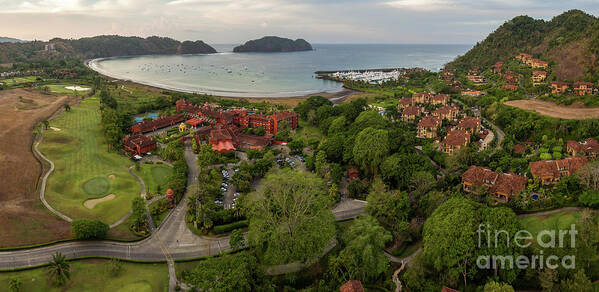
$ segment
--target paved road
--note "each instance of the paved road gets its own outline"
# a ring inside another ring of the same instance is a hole
[[[505,133],[497,126],[485,118],[481,115],[481,119],[490,125],[494,130],[497,134],[497,144],[496,149],[502,149],[502,143],[505,137]],[[466,104],[459,100],[455,98],[451,99],[460,104],[465,108],[469,108]]]

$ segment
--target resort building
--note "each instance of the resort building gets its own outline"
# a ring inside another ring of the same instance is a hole
[[[429,92],[417,92],[419,93],[414,93],[412,97],[413,104],[426,104],[430,103],[433,96],[433,94]]]
[[[219,110],[214,106],[206,103],[202,106],[194,105],[189,101],[181,99],[176,102],[176,107],[178,111],[183,111],[189,117],[212,121],[211,124],[215,124],[226,125],[233,124],[242,128],[256,128],[263,127],[268,134],[277,134],[279,126],[284,122],[292,129],[296,129],[298,125],[298,116],[295,112],[281,111],[268,115],[249,113],[245,109],[225,110]]]
[[[400,111],[412,105],[413,101],[412,102],[412,98],[403,98],[398,101],[398,111]]]
[[[514,91],[518,90],[519,87],[516,85],[508,84],[506,84],[500,87],[505,90]]]
[[[237,149],[250,149],[261,150],[272,143],[273,135],[267,134],[264,136],[260,136],[242,133],[242,129],[234,125],[222,126],[224,125],[216,125],[214,126],[201,127],[199,130],[195,132],[195,138],[198,145],[200,144],[202,139],[207,139],[212,146],[212,149],[221,153],[225,153],[234,151]]]
[[[476,117],[463,117],[459,122],[456,128],[459,130],[463,130],[467,132],[471,135],[471,134],[479,132],[481,128],[481,119]]]
[[[553,184],[557,183],[562,177],[571,175],[587,163],[587,158],[583,156],[584,157],[570,157],[560,160],[544,160],[529,163],[529,168],[534,179],[538,179],[543,185]]]
[[[468,145],[470,138],[470,134],[464,130],[456,129],[449,131],[447,135],[441,144],[441,149],[445,154],[451,155],[462,148]]]
[[[416,106],[409,106],[402,111],[401,119],[405,122],[409,122],[413,121],[421,114],[422,110],[420,107]]]
[[[125,150],[129,152],[133,155],[142,156],[153,151],[157,146],[157,142],[150,137],[138,134],[133,135],[129,135],[123,138],[123,146]]]
[[[158,117],[157,119],[149,121],[144,121],[134,124],[131,128],[131,132],[137,134],[145,133],[154,131],[171,126],[173,126],[186,120],[184,114],[176,114],[178,115]]]
[[[551,91],[554,94],[561,94],[566,92],[569,87],[569,84],[566,82],[556,81],[554,81],[550,83]]]
[[[518,82],[519,80],[519,78],[513,74],[516,74],[513,72],[514,71],[508,70],[503,77],[503,80],[508,83],[514,84]]]
[[[571,140],[566,143],[567,152],[572,156],[576,156],[580,154],[589,157],[593,159],[597,158],[599,151],[599,142],[593,138],[589,138],[582,142],[580,142]]]
[[[437,137],[437,129],[441,126],[442,122],[442,119],[438,117],[432,116],[426,116],[420,120],[417,126],[417,137],[420,138],[433,138]]]
[[[212,130],[209,134],[209,142],[212,146],[212,150],[221,153],[225,153],[232,152],[236,150],[235,146],[233,144],[233,140],[232,136],[227,129],[223,129],[220,125]]]
[[[532,77],[533,85],[536,86],[540,85],[546,79],[547,73],[544,71],[534,71],[532,75]]]
[[[433,111],[431,114],[435,117],[439,117],[441,119],[453,120],[456,119],[459,113],[460,109],[456,106],[451,105],[447,105]]]
[[[436,105],[447,105],[447,104],[449,101],[450,96],[447,94],[438,94],[434,96],[433,96],[431,100],[431,104]]]
[[[579,95],[583,96],[584,95],[589,95],[593,94],[593,83],[587,82],[575,82],[574,85],[573,89],[576,94]]]
[[[508,203],[509,199],[514,197],[521,193],[525,189],[527,181],[525,177],[512,173],[497,173],[486,167],[472,166],[461,175],[463,191],[469,193],[482,186],[486,186],[488,193],[494,196],[496,202]]]

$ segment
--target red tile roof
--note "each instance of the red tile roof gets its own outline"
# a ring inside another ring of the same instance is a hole
[[[403,98],[399,100],[398,104],[401,105],[408,105],[408,106],[412,104],[412,98]]]
[[[500,193],[514,196],[520,193],[525,189],[527,181],[525,177],[512,173],[497,173],[486,167],[472,166],[462,174],[462,181],[478,186],[485,185],[489,187],[489,193]]]
[[[481,119],[476,117],[464,117],[459,121],[458,126],[459,129],[470,130],[474,130],[479,127],[480,127],[481,123]]]
[[[340,288],[340,292],[364,292],[364,289],[360,281],[356,280],[351,280],[347,282],[342,286]]]
[[[588,154],[592,153],[599,154],[599,142],[595,139],[593,138],[589,138],[582,142],[574,141],[571,140],[566,143],[568,150],[572,149],[573,150],[577,152],[582,152]]]
[[[419,121],[418,126],[419,127],[432,127],[436,128],[437,127],[441,124],[442,120],[438,117],[432,116],[425,116]]]
[[[443,141],[444,144],[455,146],[466,146],[470,140],[470,135],[464,130],[451,130],[447,135]]]
[[[402,113],[403,115],[414,116],[419,115],[421,111],[421,108],[417,106],[410,106],[406,108],[405,108]]]
[[[549,177],[558,178],[562,176],[560,170],[561,169],[567,171],[571,174],[583,166],[587,163],[587,157],[569,157],[561,160],[545,160],[533,162],[529,162],[529,167],[532,175],[535,177]]]

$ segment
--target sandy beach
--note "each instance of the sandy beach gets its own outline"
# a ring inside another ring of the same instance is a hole
[[[121,83],[125,85],[130,84],[136,84],[159,90],[168,90],[187,93],[207,94],[218,98],[229,99],[245,99],[251,102],[263,102],[265,101],[277,104],[283,104],[291,106],[295,106],[300,102],[312,96],[322,96],[329,99],[334,103],[340,103],[349,98],[356,95],[361,94],[361,92],[345,88],[342,88],[341,91],[335,92],[316,92],[302,95],[290,96],[269,96],[253,93],[234,92],[231,96],[222,94],[222,92],[200,92],[169,86],[167,85],[140,81],[122,77],[102,69],[97,66],[97,62],[106,59],[104,58],[100,58],[86,61],[86,65],[91,69],[97,72],[107,78]]]

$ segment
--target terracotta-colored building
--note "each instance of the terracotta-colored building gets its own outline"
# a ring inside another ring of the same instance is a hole
[[[527,62],[531,67],[536,69],[537,68],[541,68],[546,69],[548,66],[548,62],[537,59],[533,59],[528,62]]]
[[[431,100],[431,104],[436,105],[446,105],[449,101],[450,96],[447,94],[438,94],[434,96],[433,96]]]
[[[518,90],[519,87],[516,85],[508,84],[504,84],[506,85],[502,85],[501,88],[505,90],[514,91]]]
[[[579,95],[589,95],[593,94],[593,83],[587,82],[575,82],[574,85],[573,89],[576,94]]]
[[[412,100],[413,104],[429,104],[433,96],[433,94],[425,91],[426,92],[422,92],[414,93],[412,96]]]
[[[561,160],[545,160],[528,163],[533,178],[538,179],[543,185],[553,184],[557,183],[562,177],[571,175],[572,174],[586,164],[588,161],[586,157],[569,157]]]
[[[599,143],[596,139],[592,138],[587,138],[585,141],[581,142],[571,140],[566,143],[567,147],[567,151],[570,155],[575,156],[579,155],[580,153],[593,159],[597,158],[599,151]]]
[[[462,95],[471,96],[477,97],[485,94],[486,93],[478,90],[474,90],[468,89],[462,92]]]
[[[464,130],[471,134],[479,132],[481,128],[481,119],[476,117],[465,117],[461,119],[460,120],[456,128],[460,130]]]
[[[468,74],[470,75],[467,75],[467,79],[474,83],[476,85],[480,85],[478,84],[484,83],[485,80],[483,76],[476,74],[472,75]]]
[[[441,149],[445,154],[451,155],[459,150],[464,147],[467,146],[470,141],[470,134],[464,130],[455,129],[450,131],[449,131],[447,135],[441,144]]]
[[[472,166],[461,175],[463,190],[466,192],[470,192],[479,187],[485,185],[488,189],[488,193],[494,196],[496,201],[508,203],[509,199],[518,195],[525,189],[527,181],[525,177],[512,173],[497,173],[486,167]]]
[[[536,86],[542,84],[542,82],[546,79],[547,75],[548,74],[544,71],[534,71],[532,75],[532,77],[533,85]]]
[[[130,135],[123,138],[123,145],[124,149],[134,155],[143,156],[143,155],[151,152],[156,149],[157,145],[156,141],[150,137],[138,134]]]
[[[517,59],[523,63],[526,63],[533,58],[532,55],[525,53],[521,53],[515,57]]]
[[[403,98],[398,101],[398,111],[400,111],[412,105],[413,103],[412,98]]]
[[[497,74],[501,74],[504,63],[500,61],[494,64],[492,69],[491,69],[493,73]]]
[[[131,128],[131,133],[145,133],[155,131],[166,127],[173,126],[186,120],[184,114],[176,114],[178,115],[159,117],[154,120],[148,121],[144,121],[134,124]]]
[[[447,105],[437,109],[432,112],[432,116],[438,117],[442,119],[452,120],[456,118],[458,116],[459,112],[459,108],[456,106],[451,105]]]
[[[417,126],[417,137],[420,138],[433,138],[437,137],[437,129],[441,126],[442,122],[442,119],[438,117],[432,116],[426,116],[420,120]]]
[[[422,110],[420,107],[416,106],[409,106],[402,111],[401,119],[405,122],[410,122],[414,120],[418,116],[421,114]]]
[[[550,83],[550,86],[553,94],[560,94],[565,93],[568,88],[569,88],[569,84],[566,82],[556,81],[554,81]]]
[[[209,142],[212,146],[212,150],[221,153],[226,153],[235,151],[236,149],[233,144],[233,139],[231,134],[225,129],[221,127],[217,127],[209,133]]]

